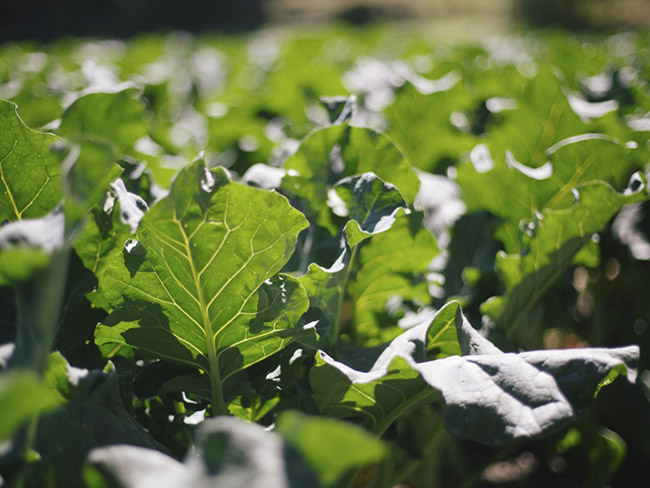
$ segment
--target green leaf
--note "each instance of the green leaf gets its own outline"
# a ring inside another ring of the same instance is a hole
[[[508,250],[517,249],[518,241],[512,234],[516,232],[516,227],[522,219],[529,220],[546,208],[563,208],[572,198],[572,191],[577,185],[596,180],[606,181],[617,187],[622,187],[635,169],[632,153],[636,150],[627,147],[618,141],[600,134],[585,134],[562,141],[545,151],[546,162],[543,167],[533,168],[509,159],[509,163],[491,159],[487,147],[476,147],[471,154],[472,163],[459,166],[458,180],[463,190],[464,198],[469,210],[485,209],[511,223],[507,228],[510,233],[503,240]]]
[[[617,193],[609,184],[594,182],[581,185],[575,189],[575,203],[567,208],[545,210],[536,221],[532,222],[522,238],[522,254],[506,254],[502,252],[497,254],[496,267],[507,288],[505,299],[496,322],[507,330],[517,327],[531,308],[570,265],[579,251],[588,241],[594,233],[601,231],[610,220],[625,204],[632,203],[647,199],[647,190],[644,183],[635,192]]]
[[[0,442],[7,440],[32,417],[42,412],[56,408],[62,401],[62,397],[54,390],[43,385],[34,373],[26,371],[15,371],[0,373],[0,409],[3,413],[3,417],[0,423]]]
[[[319,476],[323,485],[329,486],[339,479],[346,470],[381,460],[385,456],[386,451],[382,443],[369,433],[356,425],[339,421],[335,419],[305,415],[297,411],[285,411],[278,417],[276,429],[288,443],[294,447]]]
[[[405,210],[407,205],[399,191],[394,185],[385,183],[373,173],[364,173],[364,174],[342,179],[333,188],[341,201],[334,206],[334,212],[349,219],[344,229],[348,246],[353,248],[371,236],[384,232],[391,228],[396,219],[400,209]]]
[[[16,104],[0,99],[0,166],[0,221],[42,217],[53,210],[62,197],[61,188],[61,171],[58,157],[49,148],[58,140],[56,136],[31,130],[18,117]]]
[[[496,159],[501,162],[505,160],[507,151],[511,152],[515,159],[535,169],[546,163],[546,151],[556,143],[566,138],[588,132],[587,127],[574,112],[571,108],[558,77],[546,68],[524,85],[523,91],[517,98],[518,105],[516,109],[506,113],[506,121],[490,134],[490,148]]]
[[[291,208],[285,198],[273,192],[255,189],[229,181],[223,169],[208,170],[203,162],[199,161],[179,172],[168,196],[158,202],[142,218],[134,239],[127,241],[122,253],[116,255],[100,280],[100,291],[113,309],[106,323],[97,327],[96,342],[101,346],[134,347],[154,356],[200,368],[211,377],[214,412],[224,412],[223,383],[237,372],[277,352],[303,330],[295,325],[308,306],[306,293],[296,278],[277,274],[293,252],[298,233],[307,226],[303,215]]]
[[[342,417],[363,417],[375,432],[381,433],[401,414],[418,403],[436,400],[438,392],[444,401],[444,417],[447,428],[455,435],[488,444],[503,444],[519,438],[536,438],[558,429],[585,411],[601,387],[620,374],[626,374],[630,381],[635,381],[639,352],[638,346],[608,349],[547,350],[505,354],[474,330],[463,315],[457,302],[451,302],[441,309],[430,324],[424,323],[408,330],[391,342],[368,371],[359,371],[320,352],[310,377],[315,399],[322,413]],[[456,328],[458,346],[463,356],[454,355],[426,361],[429,337],[442,337],[437,330],[447,330],[452,322]]]
[[[395,325],[394,313],[389,313],[386,308],[389,298],[414,301],[427,305],[430,297],[425,276],[430,262],[438,254],[439,250],[434,237],[422,224],[422,214],[413,213],[398,218],[389,231],[373,237],[359,252],[359,268],[354,281],[349,288],[354,305],[353,316],[357,333],[365,345],[374,346],[391,340],[403,331]]]
[[[119,89],[115,92],[100,92],[84,94],[73,102],[64,112],[58,132],[62,136],[72,141],[77,141],[83,139],[112,144],[122,152],[129,154],[134,153],[134,142],[148,133],[148,124],[142,102],[136,98],[139,90],[132,87]]]
[[[453,114],[467,108],[474,103],[474,95],[467,90],[463,83],[458,83],[449,90],[426,95],[421,93],[411,84],[405,84],[396,94],[396,101],[385,110],[389,125],[388,134],[402,150],[413,166],[428,171],[433,171],[446,161],[454,161],[475,145],[476,136],[459,130],[449,121]]]
[[[417,175],[397,147],[386,137],[370,129],[358,128],[343,124],[315,131],[302,142],[296,153],[287,159],[283,165],[288,174],[283,178],[281,188],[284,193],[297,202],[298,207],[306,214],[310,221],[329,230],[331,234],[337,234],[338,230],[327,207],[328,193],[331,187],[342,178],[372,172],[385,182],[394,184],[409,205],[413,203],[419,187]]]

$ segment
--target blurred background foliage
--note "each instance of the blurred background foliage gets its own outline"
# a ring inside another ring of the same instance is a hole
[[[433,21],[454,18],[470,19],[479,18],[482,22],[502,24],[521,21],[532,26],[558,26],[573,29],[627,27],[642,27],[650,24],[650,2],[643,0],[413,0],[357,0],[353,2],[342,0],[236,0],[184,0],[61,0],[46,2],[35,0],[3,0],[0,4],[0,42],[26,40],[48,41],[67,36],[129,37],[144,32],[182,30],[196,32],[211,31],[236,32],[254,29],[266,24],[320,21],[337,18],[357,24],[378,20],[415,19]]]

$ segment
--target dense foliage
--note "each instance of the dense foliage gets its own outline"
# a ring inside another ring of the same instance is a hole
[[[0,277],[0,407],[0,473],[8,486],[123,487],[148,486],[458,486],[523,484],[527,486],[601,486],[612,478],[623,484],[649,467],[625,467],[648,457],[650,380],[644,355],[650,306],[643,283],[650,268],[647,215],[650,108],[648,39],[636,33],[588,40],[553,33],[491,39],[474,46],[441,46],[419,36],[372,28],[351,34],[333,29],[314,36],[263,31],[247,38],[142,37],[130,41],[64,42],[38,49],[25,45],[0,46]]]

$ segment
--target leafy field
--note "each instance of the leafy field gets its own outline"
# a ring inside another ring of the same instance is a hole
[[[333,27],[313,33],[264,31],[245,37],[148,36],[125,41],[65,41],[39,48],[27,45],[0,45],[0,344],[0,486],[112,487],[179,486],[277,487],[592,486],[630,486],[649,474],[650,378],[646,354],[650,305],[645,287],[650,267],[648,165],[650,158],[650,38],[637,32],[588,39],[547,32],[488,39],[477,45],[441,45],[420,34],[373,27],[352,32]]]

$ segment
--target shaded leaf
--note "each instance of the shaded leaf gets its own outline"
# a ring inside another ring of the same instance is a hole
[[[61,356],[50,362],[51,369],[48,373],[56,378],[57,389],[65,391],[70,401],[64,407],[53,413],[41,417],[35,441],[35,448],[43,459],[35,468],[32,482],[34,486],[42,486],[47,483],[52,483],[58,486],[85,487],[82,477],[82,467],[89,452],[96,447],[111,444],[127,444],[166,451],[164,447],[154,440],[135,418],[131,409],[130,396],[131,374],[123,374],[113,371],[103,372],[95,370],[91,371],[70,367]]]

